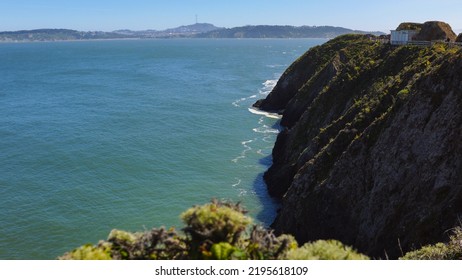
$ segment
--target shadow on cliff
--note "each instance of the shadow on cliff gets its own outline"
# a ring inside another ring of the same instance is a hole
[[[256,216],[258,220],[262,221],[265,226],[268,227],[273,223],[276,216],[281,203],[279,199],[276,199],[270,196],[268,192],[267,186],[263,178],[264,172],[258,174],[254,181],[253,188],[263,208]],[[271,166],[272,162],[272,156],[270,155],[258,160],[259,164],[263,165],[267,169]]]

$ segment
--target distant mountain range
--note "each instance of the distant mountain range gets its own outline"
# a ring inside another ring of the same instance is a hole
[[[225,28],[213,30],[205,33],[196,34],[195,37],[204,38],[333,38],[345,34],[367,34],[382,35],[385,33],[374,31],[375,32],[354,30],[341,27],[325,26],[303,26],[299,27],[291,26],[263,25],[258,25],[256,26],[247,26],[231,28]]]
[[[104,32],[100,31],[90,32],[85,32],[73,30],[65,29],[36,29],[34,30],[28,30],[14,31],[0,32],[0,42],[17,42],[40,41],[60,41],[77,40],[108,39],[120,39],[127,38],[130,36],[123,35],[113,32]]]
[[[255,26],[247,26],[231,28],[221,28],[208,23],[197,23],[192,25],[182,26],[161,31],[153,30],[134,31],[126,29],[109,32],[97,31],[79,31],[67,29],[42,29],[0,32],[0,42],[52,41],[83,40],[122,39],[137,39],[160,38],[333,38],[343,34],[354,33],[362,34],[367,33],[378,35],[385,34],[380,32],[371,32],[354,30],[341,27],[325,26],[304,26],[300,27],[288,26],[259,25]]]
[[[113,31],[113,33],[135,37],[140,38],[158,38],[181,37],[192,37],[196,35],[222,29],[222,28],[214,26],[213,24],[205,23],[196,23],[196,24],[178,27],[164,30],[160,31],[154,30],[134,31],[130,30],[119,30]]]

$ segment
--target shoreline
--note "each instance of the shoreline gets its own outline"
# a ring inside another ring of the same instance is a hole
[[[44,43],[65,42],[80,42],[103,41],[130,41],[147,40],[145,41],[152,40],[320,40],[329,39],[323,38],[280,38],[276,37],[272,38],[205,38],[183,37],[163,37],[143,38],[140,37],[136,38],[113,38],[103,39],[105,38],[97,39],[74,39],[52,40],[20,40],[22,41],[14,40],[10,41],[4,40],[0,40],[0,44],[13,44],[36,43]]]

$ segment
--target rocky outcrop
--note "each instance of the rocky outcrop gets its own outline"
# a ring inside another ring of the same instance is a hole
[[[444,22],[434,21],[430,21],[424,23],[421,27],[420,32],[416,35],[415,40],[420,41],[436,41],[441,40],[455,42],[457,35],[453,31],[449,24]]]
[[[462,99],[462,49],[440,45],[425,48],[409,46],[396,47],[372,41],[364,36],[347,34],[309,51],[288,68],[271,94],[266,99],[256,103],[261,109],[283,111],[282,124],[287,128],[278,136],[273,152],[273,166],[264,174],[271,195],[282,198],[282,206],[272,227],[279,233],[291,233],[301,242],[322,239],[337,239],[371,256],[397,258],[405,252],[423,245],[445,240],[447,230],[461,224],[462,207]]]

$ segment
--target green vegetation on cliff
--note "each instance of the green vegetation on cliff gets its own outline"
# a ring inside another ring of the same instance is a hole
[[[462,228],[458,227],[454,229],[452,234],[448,243],[438,243],[433,245],[429,245],[425,246],[418,250],[409,252],[399,259],[406,260],[462,260]]]

